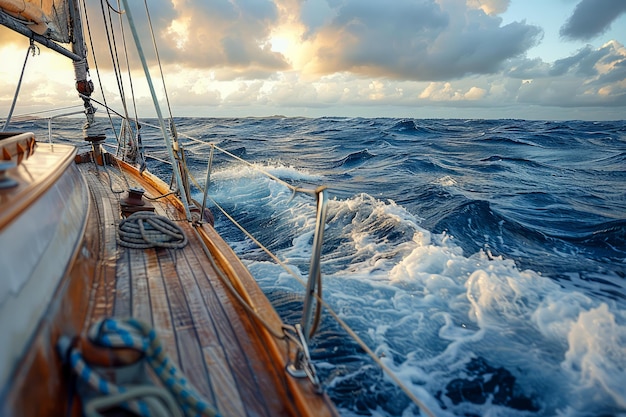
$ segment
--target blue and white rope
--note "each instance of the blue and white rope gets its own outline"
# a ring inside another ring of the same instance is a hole
[[[79,350],[74,347],[70,354],[70,365],[80,380],[84,383],[88,385],[94,390],[104,395],[114,395],[126,392],[126,388],[117,385],[108,381],[91,368],[84,360]],[[140,401],[129,401],[121,404],[121,406],[143,417],[151,417],[150,410],[144,402]]]
[[[141,321],[134,319],[119,320],[107,318],[93,325],[88,332],[89,339],[94,343],[101,346],[113,348],[131,348],[144,352],[147,361],[166,388],[170,391],[181,407],[187,417],[218,417],[216,409],[203,398],[189,383],[167,354],[155,330]],[[75,372],[81,380],[98,392],[105,395],[111,395],[125,392],[124,387],[119,387],[103,378],[86,364],[79,350],[74,348],[70,355],[70,363]],[[130,401],[124,404],[130,410],[144,417],[150,417],[150,411],[146,404],[140,401]]]

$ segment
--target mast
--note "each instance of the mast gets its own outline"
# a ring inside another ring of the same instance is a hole
[[[89,75],[89,68],[87,60],[87,49],[83,33],[82,17],[78,1],[70,0],[69,4],[72,50],[78,59],[73,60],[76,84],[76,89],[83,102],[85,110],[86,121],[83,127],[83,135],[85,140],[93,143],[95,156],[99,156],[99,144],[103,142],[106,137],[103,131],[98,128],[94,116],[96,109],[91,102],[91,95],[94,91],[94,85]]]
[[[84,139],[95,143],[101,143],[106,137],[103,130],[96,127],[94,114],[96,110],[91,101],[91,95],[94,90],[94,85],[90,78],[87,60],[87,48],[84,38],[81,12],[78,0],[0,0],[0,24],[73,60],[76,83],[75,87],[84,104],[86,119],[83,129]],[[58,43],[71,43],[71,51]]]

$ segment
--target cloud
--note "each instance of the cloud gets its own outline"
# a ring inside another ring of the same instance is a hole
[[[510,0],[467,0],[467,5],[474,8],[483,10],[487,14],[500,14],[505,12],[508,8],[510,4]]]
[[[557,61],[549,66],[540,61],[531,61],[522,73],[513,71],[508,74],[514,76],[534,74],[534,77],[525,77],[520,87],[517,99],[522,103],[568,107],[621,106],[626,105],[626,48],[621,44],[615,41],[611,41],[595,50],[588,46],[582,49],[570,57]]]
[[[435,101],[458,101],[463,100],[465,95],[459,88],[454,88],[450,82],[431,82],[424,90],[419,96],[420,99],[425,99]]]
[[[549,73],[552,76],[560,76],[566,74],[574,68],[579,75],[591,77],[597,75],[596,65],[600,59],[601,59],[607,54],[603,49],[593,50],[591,46],[586,46],[573,56],[555,61]]]
[[[315,57],[306,70],[323,74],[345,71],[366,76],[388,77],[399,79],[438,81],[459,78],[469,74],[486,74],[498,72],[506,60],[523,54],[538,42],[542,34],[541,29],[523,22],[515,22],[502,26],[502,19],[468,6],[462,0],[395,0],[391,3],[354,0],[335,0],[324,10],[333,16],[325,19],[318,16],[316,22],[328,22],[322,25],[308,28],[309,38],[314,45]],[[320,3],[324,0],[308,0]]]
[[[151,16],[172,104],[186,115],[262,115],[267,114],[310,115],[350,114],[355,115],[432,115],[431,108],[440,116],[451,115],[472,117],[472,109],[478,109],[476,115],[491,117],[524,117],[526,109],[535,109],[532,117],[549,117],[540,109],[562,107],[596,108],[596,114],[622,115],[626,100],[626,51],[620,43],[611,40],[600,47],[588,45],[555,62],[527,58],[526,52],[540,41],[543,35],[541,28],[521,21],[504,24],[500,14],[508,9],[510,0],[289,0],[151,0]],[[32,59],[25,82],[36,76],[40,86],[33,82],[32,96],[22,96],[21,102],[43,107],[54,102],[76,104],[71,63],[64,59],[65,75],[50,77],[47,70],[58,65],[47,64],[47,55],[42,47],[42,55]],[[90,30],[94,44],[88,49],[98,51],[98,65],[103,75],[105,92],[117,86],[111,67],[106,36],[98,4],[89,4]],[[4,67],[1,74],[19,74],[28,41],[0,30],[0,45],[3,56],[18,56],[11,73]],[[130,2],[150,65],[156,64],[142,2]],[[140,106],[152,107],[138,63],[132,61],[135,91]],[[5,88],[0,90],[0,108],[9,106],[14,90]],[[594,7],[617,12],[615,3],[594,0]],[[588,1],[577,0],[578,4],[570,23]],[[134,49],[128,28],[125,33],[129,48]],[[122,41],[118,36],[119,57],[123,62]],[[587,25],[599,18],[588,12]],[[113,26],[119,25],[119,16],[111,14]],[[119,111],[119,102],[109,101]]]
[[[268,40],[273,29],[279,20],[279,10],[274,0],[184,0],[172,2],[171,0],[150,0],[150,17],[162,62],[176,63],[188,68],[220,70],[219,74],[227,79],[246,78],[267,78],[277,71],[288,69],[289,64],[283,55],[272,50]],[[94,44],[94,50],[103,51],[108,49],[108,37],[105,30],[106,24],[119,28],[119,18],[114,14],[111,20],[102,21],[100,5],[89,4],[88,11],[91,39]],[[129,2],[145,54],[151,64],[156,63],[152,43],[152,38],[143,2]],[[101,68],[111,68],[111,59],[104,55],[98,63]],[[134,51],[135,47],[131,37],[131,32],[126,25],[126,44]],[[121,49],[123,40],[117,37],[116,42]],[[138,62],[131,62],[132,67],[138,67]]]
[[[565,38],[575,40],[589,40],[603,33],[608,30],[612,22],[622,14],[626,12],[626,1],[620,0],[581,0],[576,7],[573,13],[564,25],[560,28],[560,34]]]
[[[514,59],[509,61],[509,66],[503,73],[503,75],[517,79],[531,79],[545,77],[551,69],[552,67],[549,63],[545,63],[541,58],[528,59],[522,56],[522,58]]]
[[[170,29],[161,32],[162,44],[167,45],[169,54],[183,64],[193,67],[231,68],[235,76],[245,77],[249,71],[267,76],[275,71],[287,69],[288,64],[283,55],[273,51],[268,43],[272,28],[277,24],[279,15],[276,4],[269,0],[221,0],[208,2],[203,0],[190,0],[176,3],[174,7],[175,16],[165,27]],[[167,42],[168,37],[177,36],[177,43]]]
[[[348,72],[362,76],[431,81],[442,81],[459,78],[469,74],[486,74],[498,72],[508,59],[522,55],[539,41],[542,33],[540,28],[519,21],[504,25],[496,14],[506,10],[510,0],[396,0],[392,2],[351,0],[178,0],[152,0],[151,5],[151,18],[162,62],[176,62],[183,67],[211,70],[222,80],[253,79],[269,79],[278,71],[301,70],[314,79],[334,73]],[[142,2],[131,2],[132,12],[138,25],[137,29],[150,63],[155,62],[149,29]],[[99,5],[90,5],[90,32],[95,50],[106,50],[108,37],[105,32]],[[279,28],[284,28],[294,39],[292,51],[277,51],[272,48],[272,40]],[[112,68],[110,56],[104,55],[97,64],[102,68]],[[112,13],[109,24],[119,26],[118,16]],[[128,28],[126,34],[128,46],[134,49]],[[138,67],[138,62],[130,62],[133,67]]]

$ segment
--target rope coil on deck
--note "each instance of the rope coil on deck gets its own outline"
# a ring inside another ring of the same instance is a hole
[[[118,229],[119,233],[117,239],[118,243],[122,246],[137,249],[145,249],[154,247],[179,249],[184,247],[188,242],[187,237],[181,228],[168,218],[154,214],[153,212],[144,211],[134,213],[129,216],[120,222]]]

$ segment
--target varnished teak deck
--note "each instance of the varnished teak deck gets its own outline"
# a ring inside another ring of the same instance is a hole
[[[175,209],[166,199],[153,202],[156,213],[176,221],[189,239],[188,245],[182,249],[132,249],[122,247],[116,243],[117,226],[121,220],[119,200],[120,195],[111,191],[126,188],[126,182],[146,189],[146,195],[154,197],[159,192],[144,182],[140,183],[128,173],[123,177],[109,167],[106,171],[92,164],[81,165],[81,170],[88,181],[96,211],[102,225],[101,268],[90,296],[91,311],[86,320],[86,326],[104,316],[123,317],[132,316],[151,324],[156,329],[172,357],[195,387],[226,416],[261,416],[300,415],[302,405],[291,391],[294,381],[285,373],[285,359],[276,358],[276,348],[271,349],[267,342],[268,335],[231,296],[204,253],[200,240],[182,213]],[[327,400],[323,395],[316,399],[306,381],[297,381],[296,385],[305,387],[312,404],[304,408],[316,415],[324,415]],[[276,321],[276,316],[261,302],[258,307]],[[277,345],[283,351],[282,342]],[[109,186],[109,175],[113,186]]]
[[[0,415],[14,416],[81,415],[75,401],[71,401],[70,377],[54,346],[61,335],[74,338],[85,332],[92,323],[104,317],[134,317],[148,323],[156,329],[168,352],[191,383],[225,416],[320,416],[337,415],[327,396],[317,394],[307,379],[295,379],[286,373],[288,351],[285,342],[275,339],[251,317],[225,286],[214,268],[220,268],[233,282],[240,292],[276,331],[280,330],[281,321],[245,267],[212,227],[204,224],[197,232],[180,211],[180,202],[174,197],[167,197],[154,202],[156,213],[176,221],[190,241],[184,249],[130,249],[118,245],[116,238],[121,216],[119,191],[135,185],[143,188],[153,197],[167,192],[166,184],[149,174],[140,176],[137,170],[122,163],[115,163],[105,169],[90,162],[79,165],[80,174],[71,166],[64,168],[68,175],[82,176],[87,184],[90,197],[83,237],[76,244],[75,253],[52,296],[52,300],[6,386],[0,392]],[[206,243],[214,262],[210,262],[201,243]],[[70,403],[75,407],[68,413]]]

